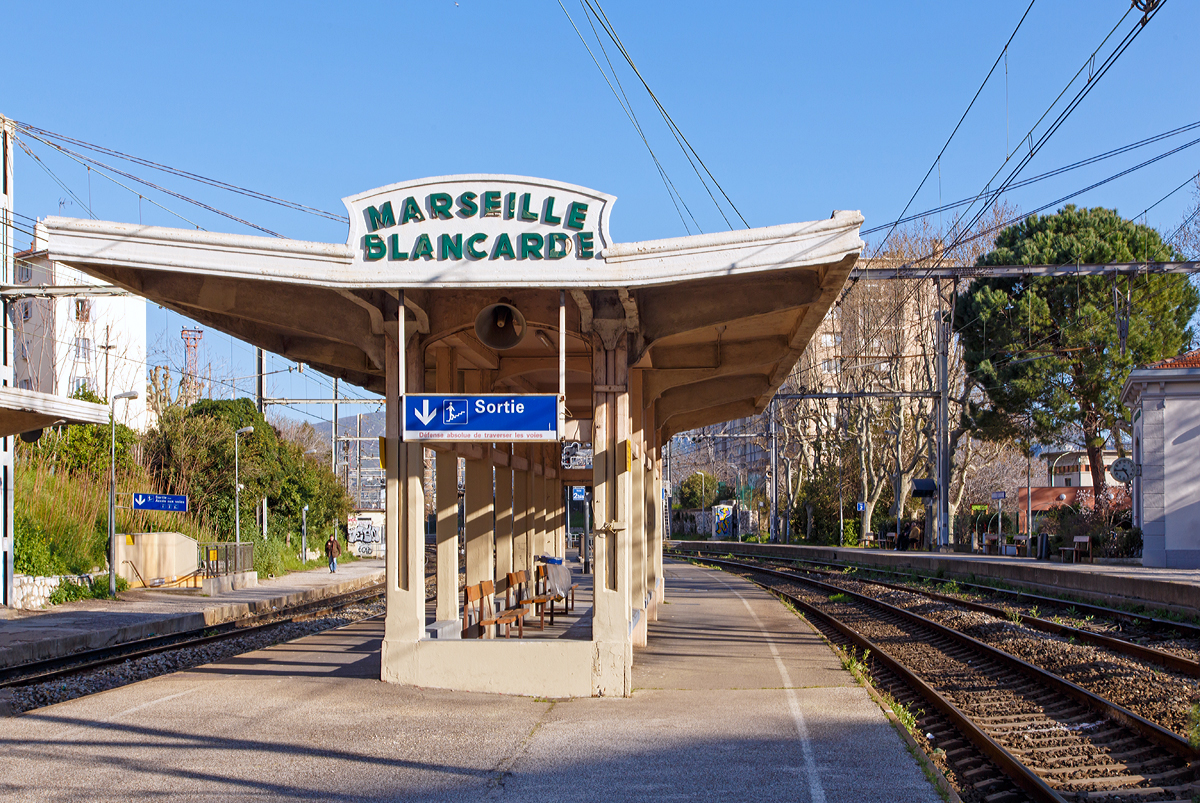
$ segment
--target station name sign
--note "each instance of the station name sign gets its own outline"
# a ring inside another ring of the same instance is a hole
[[[356,264],[385,272],[411,285],[512,283],[541,283],[573,266],[587,269],[610,243],[607,220],[614,197],[582,187],[543,179],[498,175],[468,175],[427,179],[391,185],[345,199],[351,222],[349,243]]]

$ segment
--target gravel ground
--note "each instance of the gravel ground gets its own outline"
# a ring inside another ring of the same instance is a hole
[[[1033,604],[1002,593],[989,594],[968,590],[958,590],[951,584],[938,583],[931,586],[909,579],[860,571],[855,573],[865,579],[879,579],[897,585],[907,586],[918,592],[926,588],[940,594],[1004,608],[1016,612],[1019,616],[1048,619],[1063,625],[1108,635],[1176,654],[1200,662],[1200,638],[1186,636],[1177,631],[1167,631],[1133,622],[1079,614],[1069,602]],[[831,576],[821,571],[823,577]]]
[[[35,685],[10,689],[8,702],[14,714],[96,693],[150,678],[220,661],[241,654],[310,635],[384,613],[387,605],[381,601],[348,606],[333,615],[297,623],[284,623],[270,630],[242,637],[236,637],[209,645],[183,648],[127,661],[75,676]]]
[[[1200,699],[1200,689],[1195,678],[1103,648],[1074,642],[1069,639],[1035,630],[1012,621],[1000,620],[986,614],[967,610],[914,593],[902,592],[847,578],[822,575],[822,580],[924,616],[1018,657],[1075,683],[1185,737],[1188,733],[1190,707]]]

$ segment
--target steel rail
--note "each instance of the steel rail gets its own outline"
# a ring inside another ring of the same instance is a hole
[[[954,583],[960,587],[991,594],[1001,594],[1060,607],[1073,607],[1077,610],[1115,619],[1119,619],[1159,629],[1181,631],[1192,637],[1200,638],[1200,625],[1175,621],[1117,609],[1091,603],[1056,598],[1025,591],[1001,588],[949,578],[942,578],[926,575],[919,575],[922,579],[941,584]],[[912,572],[904,572],[887,568],[847,562],[818,560],[813,558],[759,555],[741,552],[734,556],[738,557],[842,568],[854,568],[858,570],[898,576],[912,576]],[[736,544],[729,544],[721,549],[698,547],[683,549],[676,545],[675,550],[683,556],[690,553],[705,554],[732,554]]]
[[[70,655],[16,665],[0,669],[0,688],[28,686],[60,679],[117,663],[179,649],[203,646],[229,639],[252,635],[281,625],[303,621],[351,605],[384,596],[382,583],[322,600],[307,603],[280,611],[273,611],[240,620],[128,642],[118,645],[79,652]]]
[[[1194,676],[1200,677],[1200,662],[1169,652],[1105,634],[1061,624],[1053,621],[1033,616],[1020,616],[1020,622],[1040,631],[1072,638],[1111,650],[1118,653],[1156,663],[1169,669]],[[910,593],[989,615],[1001,620],[1009,620],[1009,613],[1002,608],[921,589],[916,589],[879,580],[855,577],[855,581],[879,586],[893,590]],[[815,569],[807,569],[815,572],[826,574]]]
[[[843,594],[870,608],[874,608],[947,638],[1010,667],[1034,681],[1039,682],[1127,727],[1134,732],[1190,764],[1200,759],[1200,752],[1178,735],[1070,681],[953,629],[911,612],[858,593],[810,578],[727,560],[707,558],[706,562],[737,568],[815,587],[823,592]],[[994,759],[998,763],[1008,760],[998,754]],[[983,750],[991,756],[991,749],[977,744]],[[1022,783],[1022,788],[1033,792]]]

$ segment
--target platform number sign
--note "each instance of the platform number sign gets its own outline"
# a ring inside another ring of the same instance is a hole
[[[856,507],[857,512],[865,512],[865,503],[860,501],[861,502],[857,502]]]

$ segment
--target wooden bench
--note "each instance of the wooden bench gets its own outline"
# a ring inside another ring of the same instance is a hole
[[[1063,564],[1067,562],[1067,555],[1070,554],[1072,563],[1079,562],[1081,554],[1086,554],[1089,563],[1094,563],[1091,546],[1091,540],[1089,536],[1075,536],[1073,540],[1073,546],[1069,547],[1059,547]]]
[[[500,619],[495,615],[493,602],[494,596],[494,584],[491,580],[464,587],[463,619],[462,638],[468,638],[470,629],[474,625],[479,627],[477,638],[486,638],[490,627],[499,623]]]
[[[530,612],[522,600],[523,586],[526,581],[526,573],[522,571],[507,573],[507,586],[505,592],[505,609],[500,615],[501,623],[506,624],[506,639],[511,631],[511,625],[514,621],[518,624],[519,638],[523,638],[523,631],[524,617]]]
[[[861,544],[865,548],[877,548],[880,546],[880,542],[877,536],[874,532],[868,532],[864,534]]]
[[[1000,554],[1000,535],[991,535],[985,533],[983,537],[983,548],[984,554]]]
[[[1014,545],[1019,549],[1023,547],[1025,551],[1025,556],[1030,557],[1030,546],[1032,542],[1031,536],[1027,534],[1019,534],[1014,536]]]

